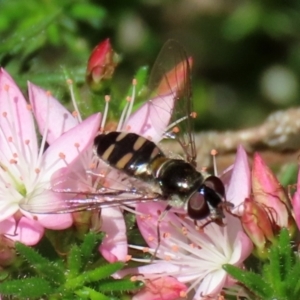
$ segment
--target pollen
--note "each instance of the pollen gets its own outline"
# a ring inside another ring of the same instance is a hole
[[[10,159],[10,164],[17,164],[17,160],[13,159]]]
[[[127,102],[131,102],[132,98],[133,97],[127,96],[126,99]]]
[[[168,232],[167,232],[163,234],[163,238],[168,238],[172,235]]]
[[[197,117],[197,113],[195,112],[191,112],[190,115],[190,117],[195,119]]]
[[[80,145],[79,143],[75,143],[74,145],[77,149],[78,147],[79,149]]]
[[[131,130],[131,126],[129,125],[127,125],[125,129],[126,131],[130,131]]]
[[[26,105],[27,110],[32,111],[32,106],[29,104]]]
[[[67,84],[72,85],[73,83],[72,79],[67,79],[66,82]]]
[[[8,142],[13,142],[13,138],[11,136],[7,138]]]
[[[178,128],[177,126],[173,128],[172,131],[174,133],[179,133],[180,130],[179,127]]]
[[[29,141],[28,139],[24,141],[25,145],[29,145],[30,141],[30,139]]]
[[[173,252],[178,252],[179,248],[177,245],[172,245],[171,249],[172,249]]]
[[[93,169],[92,170],[96,168],[96,164],[95,163],[91,163],[89,166],[89,169]]]
[[[169,255],[165,255],[164,260],[168,261],[172,260],[172,257]]]
[[[105,102],[109,102],[111,99],[110,95],[105,95],[104,100],[105,98]]]
[[[59,156],[61,159],[65,159],[66,157],[67,156],[63,153],[61,152],[60,151]]]
[[[211,153],[212,156],[216,156],[218,153],[216,149],[212,149],[210,153]]]
[[[131,260],[132,259],[132,255],[126,255],[125,260],[127,262]]]
[[[149,252],[149,248],[148,247],[144,247],[142,251],[145,253],[148,253]]]
[[[4,90],[7,91],[9,91],[10,87],[9,85],[5,84],[4,86]]]
[[[186,227],[182,227],[182,229],[181,230],[183,235],[187,235],[187,231],[188,232]]]
[[[133,276],[129,279],[133,282],[136,282],[138,280],[137,277],[138,276]]]
[[[39,218],[35,215],[34,214],[33,218],[36,222],[38,219]]]
[[[186,298],[187,297],[187,293],[185,291],[181,291],[180,294],[181,299],[182,298]]]
[[[46,91],[46,95],[49,96],[53,95],[52,94],[51,91],[47,90],[49,91]]]
[[[135,85],[133,86],[137,85],[137,80],[134,78],[132,81],[132,85]]]
[[[149,236],[147,240],[150,242],[154,241],[154,237],[153,236]]]
[[[3,112],[2,115],[5,119],[7,116],[7,112]]]
[[[35,171],[36,174],[39,174],[41,170],[38,168],[36,168]]]
[[[13,153],[13,157],[16,158],[18,157],[18,154],[17,153]]]
[[[78,116],[78,112],[77,111],[73,111],[72,113],[73,117],[77,117]]]

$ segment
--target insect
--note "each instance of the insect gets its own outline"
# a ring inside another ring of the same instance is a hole
[[[93,193],[77,193],[70,191],[70,196],[56,203],[38,204],[22,203],[22,208],[33,213],[60,213],[94,209],[109,206],[125,205],[140,201],[168,201],[168,209],[174,206],[183,206],[191,220],[202,220],[208,217],[211,221],[223,226],[225,195],[225,189],[220,179],[215,176],[208,176],[196,170],[196,150],[193,133],[193,120],[196,114],[192,111],[190,68],[190,61],[181,45],[171,39],[165,45],[159,55],[151,73],[149,85],[153,97],[147,102],[148,118],[141,130],[143,135],[132,132],[120,131],[104,132],[95,137],[94,144],[94,150],[97,156],[111,168],[120,172],[123,178],[117,188],[102,186]],[[158,134],[178,141],[184,151],[184,159],[169,158],[154,141],[146,137],[149,126]],[[129,188],[123,187],[126,182],[133,182]],[[171,124],[166,131],[166,124]]]

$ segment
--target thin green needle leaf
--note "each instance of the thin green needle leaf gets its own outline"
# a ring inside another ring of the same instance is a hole
[[[50,261],[43,257],[37,252],[32,248],[26,246],[22,244],[17,242],[16,245],[16,249],[30,264],[35,270],[37,273],[43,277],[45,277],[54,282],[60,283],[64,283],[65,282],[65,278],[63,270],[58,266],[60,265],[55,265]]]
[[[132,281],[129,279],[125,279],[115,280],[110,279],[106,280],[102,280],[99,284],[97,288],[103,292],[124,292],[133,291],[139,289],[144,286],[143,282],[139,281]]]
[[[111,297],[109,297],[88,287],[84,287],[81,289],[76,291],[75,294],[85,299],[98,300],[111,300]]]
[[[41,278],[32,277],[30,278],[7,281],[0,283],[0,293],[3,295],[11,295],[26,298],[31,298],[42,297],[43,295],[47,295],[51,293],[52,289],[50,285],[45,279]]]
[[[261,275],[256,274],[251,272],[248,272],[234,266],[228,264],[224,264],[226,265],[223,265],[223,269],[231,276],[243,284],[251,291],[256,295],[262,298],[263,299],[267,299],[271,297],[272,295],[272,290],[270,286],[265,283],[262,279]]]

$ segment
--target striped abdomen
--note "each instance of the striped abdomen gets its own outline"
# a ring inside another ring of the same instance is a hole
[[[149,164],[156,158],[160,157],[164,157],[164,155],[154,142],[134,133],[116,132],[111,132],[106,134],[101,134],[96,137],[94,141],[94,145],[97,155],[111,166],[122,171],[131,176],[147,181],[155,179]]]

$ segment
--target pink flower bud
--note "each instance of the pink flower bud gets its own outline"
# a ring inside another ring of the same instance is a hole
[[[263,258],[267,258],[267,249],[271,242],[275,242],[274,233],[277,226],[270,218],[270,216],[267,211],[267,208],[250,198],[244,200],[244,211],[241,220],[244,229],[256,247],[256,252],[259,257]]]
[[[112,48],[108,38],[97,45],[92,52],[88,61],[87,69],[86,74],[86,78],[87,82],[93,90],[99,90],[101,87],[101,82],[104,80],[111,79],[111,78],[118,63],[118,59],[117,55]]]
[[[286,227],[287,228],[292,229],[293,223],[290,212],[290,205],[285,191],[281,185],[276,177],[270,169],[265,163],[260,155],[256,153],[254,156],[252,172],[252,185],[253,197],[256,202],[268,208],[268,212],[270,219],[274,221],[280,228]]]

